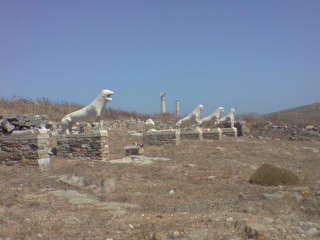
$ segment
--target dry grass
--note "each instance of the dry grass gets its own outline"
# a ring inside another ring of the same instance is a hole
[[[78,110],[84,106],[77,104],[65,102],[52,102],[45,98],[34,101],[28,99],[20,98],[14,98],[9,100],[5,99],[0,99],[0,116],[4,115],[13,114],[45,114],[49,115],[49,119],[53,121],[58,121],[62,119],[62,117],[71,112]],[[149,118],[150,116],[144,114],[140,114],[135,112],[129,112],[118,109],[115,109],[108,107],[106,113],[106,117],[109,119],[125,119],[132,118],[136,119],[138,118],[143,120]]]
[[[172,159],[164,162],[159,161],[147,166],[140,166],[133,164],[111,164],[94,161],[75,161],[52,158],[50,168],[45,172],[31,166],[19,167],[10,167],[0,166],[0,205],[5,211],[1,213],[0,228],[0,238],[23,239],[60,239],[131,239],[135,240],[150,239],[156,233],[162,233],[172,240],[174,231],[179,231],[181,239],[197,229],[208,229],[208,239],[222,240],[231,235],[245,237],[246,219],[268,220],[265,235],[270,239],[287,239],[288,235],[293,235],[300,222],[310,221],[320,223],[320,206],[313,200],[316,192],[320,190],[320,186],[317,178],[320,165],[318,152],[311,149],[320,149],[319,143],[292,142],[284,140],[263,140],[255,138],[240,138],[236,140],[224,138],[220,141],[185,141],[179,146],[153,146],[145,147],[145,156],[164,157]],[[301,179],[297,187],[303,189],[302,200],[296,202],[289,195],[296,190],[294,186],[287,186],[284,190],[288,196],[282,199],[270,201],[263,198],[261,193],[276,192],[280,188],[254,185],[249,183],[250,176],[264,163],[291,170]],[[99,209],[91,204],[81,205],[73,204],[66,199],[54,196],[48,193],[55,190],[73,190],[92,197],[103,203],[114,202],[135,204],[140,207],[136,209],[127,209],[125,215],[119,215],[113,211]],[[141,137],[131,136],[125,131],[110,131],[110,159],[125,157],[123,147],[134,142],[142,143]],[[65,174],[84,177],[84,186],[69,185],[58,181],[58,177]],[[100,186],[102,177],[113,182],[115,186],[106,192],[94,192],[89,186]],[[230,216],[234,220],[230,222],[226,221]],[[174,194],[169,194],[170,190],[174,190]],[[318,239],[307,237],[303,239]],[[271,225],[270,218],[274,221]]]

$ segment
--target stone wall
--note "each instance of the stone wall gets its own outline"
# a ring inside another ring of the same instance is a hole
[[[312,141],[320,141],[320,128],[316,128],[312,126],[308,126],[310,127],[307,127],[298,131],[294,131],[291,136],[290,139],[293,140]]]
[[[25,130],[27,131],[19,131],[14,134],[6,136],[0,136],[0,163],[5,164],[16,163],[21,162],[29,164],[45,165],[49,165],[49,135],[38,131]]]
[[[100,160],[108,160],[109,158],[108,131],[104,130],[94,130],[96,131],[81,133],[83,134],[71,134],[61,135],[57,136],[57,155],[59,158],[70,159],[77,159]]]

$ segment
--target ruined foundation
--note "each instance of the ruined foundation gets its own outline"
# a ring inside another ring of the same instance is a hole
[[[49,135],[46,133],[42,133],[38,131],[25,130],[27,131],[19,131],[15,132],[11,135],[5,136],[0,136],[0,163],[9,165],[19,163],[23,164],[40,165],[40,166],[49,165],[50,161],[49,156]]]
[[[78,134],[70,134],[62,135],[57,137],[57,155],[59,158],[70,159],[74,159],[97,160],[108,160],[109,158],[108,134],[107,130],[97,130]]]
[[[163,130],[159,131],[152,131],[144,132],[143,135],[143,142],[145,146],[152,145],[158,145],[156,146],[163,145],[169,145],[167,144],[174,145],[180,145],[180,131],[178,130]]]
[[[202,130],[198,129],[197,130],[181,131],[180,136],[182,141],[183,140],[203,140],[203,134]]]
[[[220,140],[222,136],[222,130],[220,128],[216,128],[214,129],[204,129],[202,134],[203,136],[203,140]]]

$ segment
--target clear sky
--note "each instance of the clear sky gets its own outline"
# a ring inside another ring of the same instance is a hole
[[[10,98],[14,96],[36,100],[45,97],[52,101],[64,101],[86,105],[90,103],[102,89],[109,89],[115,92],[110,107],[150,114],[160,113],[160,92],[166,92],[166,111],[175,112],[175,100],[180,100],[181,114],[189,114],[199,103],[204,105],[204,114],[210,114],[219,106],[225,107],[226,111],[233,107],[237,113],[269,113],[320,101],[320,0],[144,0],[103,0],[99,1],[63,0],[46,1],[40,0],[0,0],[0,98]]]

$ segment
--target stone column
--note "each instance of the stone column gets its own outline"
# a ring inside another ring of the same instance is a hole
[[[160,93],[161,107],[161,112],[162,114],[166,112],[165,105],[165,93]]]
[[[176,104],[176,116],[179,117],[180,115],[180,103],[177,99]]]

